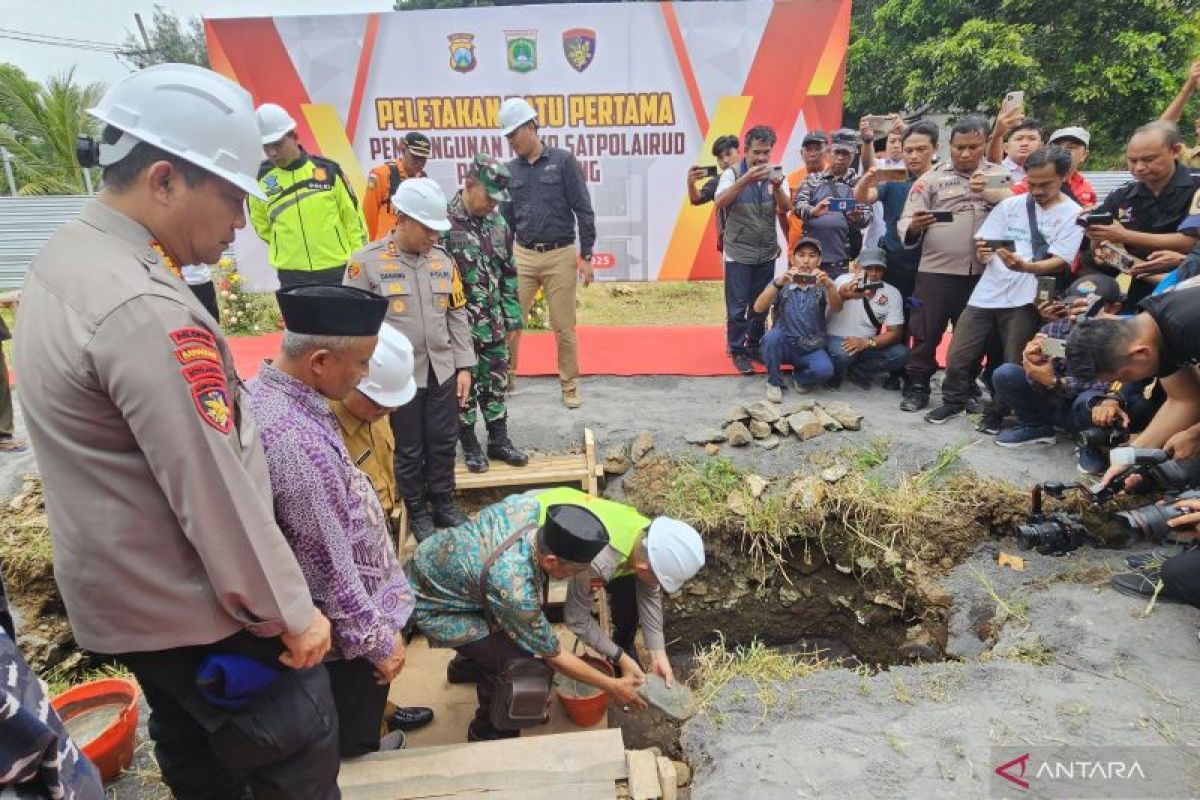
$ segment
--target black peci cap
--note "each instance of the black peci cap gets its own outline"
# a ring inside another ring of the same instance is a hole
[[[374,336],[378,334],[388,308],[388,300],[376,294],[356,287],[328,284],[306,284],[278,290],[276,294],[286,329],[294,333],[319,336]]]
[[[548,507],[546,519],[539,533],[539,541],[546,552],[566,561],[578,564],[589,564],[608,544],[609,536],[602,521],[592,512],[579,506],[566,504],[556,504]]]

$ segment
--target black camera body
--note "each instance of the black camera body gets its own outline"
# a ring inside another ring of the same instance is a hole
[[[1179,500],[1200,498],[1200,490],[1191,490],[1180,493],[1171,493],[1158,502],[1126,511],[1118,512],[1115,516],[1127,530],[1131,541],[1139,537],[1154,542],[1164,542],[1170,537],[1171,531],[1169,524],[1170,520],[1189,512],[1175,507],[1174,503]]]
[[[1088,447],[1107,449],[1125,444],[1130,439],[1130,433],[1123,425],[1110,428],[1090,427],[1079,431],[1074,437],[1076,445],[1081,448]]]
[[[1026,523],[1015,525],[1015,535],[1021,548],[1025,550],[1034,549],[1044,555],[1060,555],[1073,551],[1092,538],[1080,516],[1064,512],[1031,515]]]

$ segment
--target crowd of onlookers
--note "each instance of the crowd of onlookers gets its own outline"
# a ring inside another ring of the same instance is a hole
[[[1050,131],[1025,113],[1023,92],[1009,93],[992,122],[975,114],[957,118],[948,132],[948,155],[938,159],[939,144],[946,133],[932,120],[904,120],[899,114],[863,117],[857,130],[809,131],[800,143],[803,166],[789,175],[771,162],[776,135],[768,126],[751,127],[740,144],[734,136],[720,136],[711,149],[719,168],[693,168],[687,175],[690,200],[715,204],[725,276],[727,350],[740,374],[754,375],[757,361],[767,372],[766,397],[780,403],[790,383],[798,393],[875,385],[901,392],[899,408],[939,425],[969,412],[979,414],[975,428],[1006,448],[1055,442],[1056,433],[1122,425],[1136,431],[1153,417],[1165,395],[1157,381],[1080,381],[1068,372],[1062,345],[1078,318],[1136,312],[1139,302],[1200,272],[1200,210],[1196,206],[1200,147],[1187,148],[1175,124],[1200,78],[1198,61],[1178,96],[1158,121],[1149,121],[1130,136],[1125,153],[1132,180],[1101,199],[1081,171],[1093,143],[1088,129],[1071,123]],[[1097,475],[1107,468],[1106,454],[1091,444],[1079,451],[1079,469]],[[938,403],[931,403],[938,368],[944,368]],[[777,264],[786,240],[786,265]]]

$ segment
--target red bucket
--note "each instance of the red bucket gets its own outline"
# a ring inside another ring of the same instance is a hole
[[[86,757],[96,765],[103,781],[110,781],[132,762],[138,719],[138,705],[139,687],[133,680],[118,678],[91,681],[72,688],[54,698],[51,703],[59,715],[72,739]]]
[[[607,695],[604,691],[578,681],[570,680],[571,690],[565,691],[561,683],[556,687],[556,692],[567,714],[574,723],[581,727],[592,727],[603,719],[607,706]],[[585,655],[581,658],[591,666],[609,676],[614,676],[614,670],[608,662],[595,656]]]

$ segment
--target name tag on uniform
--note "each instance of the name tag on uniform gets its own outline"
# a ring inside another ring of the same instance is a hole
[[[408,286],[402,281],[389,281],[386,286],[386,294],[390,295],[403,294],[408,294]]]
[[[944,198],[951,199],[958,197],[964,196],[967,192],[966,188],[958,184],[952,184],[939,189],[939,195]]]

